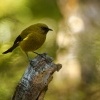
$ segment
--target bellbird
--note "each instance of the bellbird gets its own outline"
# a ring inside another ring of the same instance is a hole
[[[2,53],[5,54],[11,52],[17,47],[20,46],[22,50],[26,53],[26,54],[28,58],[28,52],[33,51],[31,52],[37,53],[35,52],[34,51],[41,47],[43,43],[44,43],[46,38],[46,33],[47,35],[48,31],[52,31],[52,29],[51,29],[45,24],[41,23],[37,23],[37,24],[32,25],[23,30],[20,35],[16,38],[12,46],[13,47],[11,47],[7,50],[4,52]]]

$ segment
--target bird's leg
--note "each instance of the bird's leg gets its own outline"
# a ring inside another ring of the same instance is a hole
[[[25,52],[25,53],[27,57],[29,62],[30,62],[30,57],[29,59],[28,53]]]
[[[38,55],[42,55],[34,51],[33,53],[37,54]]]
[[[29,58],[28,53],[25,52],[26,56],[27,56],[28,60],[29,61],[31,66],[32,66],[32,60]]]
[[[32,52],[38,55],[42,58],[44,58],[44,59],[48,64],[48,62],[45,56],[43,56],[43,55],[36,52]]]
[[[34,53],[42,57],[43,58],[45,57],[41,55],[43,54],[40,54],[34,51],[33,53]]]

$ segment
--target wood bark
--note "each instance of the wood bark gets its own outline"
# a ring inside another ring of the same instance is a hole
[[[52,58],[48,56],[48,55],[44,53],[44,54],[39,55],[37,56],[32,60],[31,61],[22,77],[15,90],[14,94],[12,98],[12,100],[43,100],[46,92],[48,88],[48,84],[49,84],[53,77],[54,76],[52,76],[55,71],[59,71],[61,68],[62,67],[61,64],[54,64]]]

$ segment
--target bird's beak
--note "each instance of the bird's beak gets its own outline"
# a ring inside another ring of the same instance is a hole
[[[53,31],[53,30],[49,28],[49,31]]]

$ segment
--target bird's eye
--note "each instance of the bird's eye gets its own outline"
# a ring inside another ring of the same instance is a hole
[[[41,26],[42,30],[48,31],[50,29],[47,27],[42,27]]]

